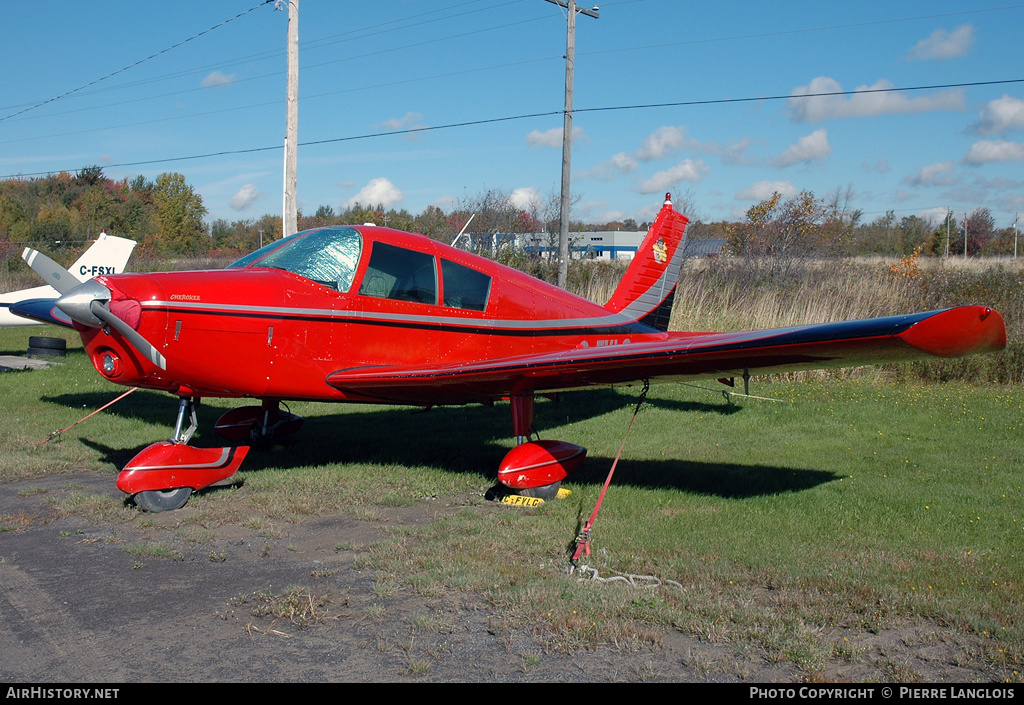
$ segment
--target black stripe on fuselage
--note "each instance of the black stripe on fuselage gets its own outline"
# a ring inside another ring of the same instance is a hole
[[[511,337],[534,337],[575,334],[580,335],[627,335],[658,334],[658,330],[639,322],[627,322],[603,326],[543,328],[507,328],[462,324],[355,317],[302,315],[298,314],[269,316],[265,313],[217,311],[191,309],[179,309],[171,307],[146,307],[144,311],[164,312],[168,314],[193,315],[234,318],[263,319],[269,323],[282,320],[306,322],[328,323],[332,325],[349,324],[464,333],[493,335]]]
[[[893,337],[902,333],[918,322],[925,320],[938,312],[934,312],[818,325],[773,333],[769,331],[751,331],[752,337],[745,340],[731,341],[690,349],[686,341],[680,341],[680,346],[669,350],[645,351],[617,356],[619,362],[650,360],[676,356],[701,356],[714,353],[733,352],[756,348],[778,348],[826,342],[852,342]],[[508,363],[496,366],[468,366],[456,369],[411,370],[407,372],[389,375],[390,380],[434,379],[444,377],[524,371],[556,365],[581,365],[601,361],[600,357],[582,354],[577,357],[555,360],[550,359]],[[823,357],[802,356],[804,362],[820,361],[829,358]],[[359,382],[352,380],[339,380],[339,385],[353,384],[358,388]],[[331,374],[338,374],[348,370],[343,369]]]

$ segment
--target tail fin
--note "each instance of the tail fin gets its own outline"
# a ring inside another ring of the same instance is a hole
[[[101,274],[117,274],[123,272],[136,244],[134,240],[111,235],[101,232],[92,246],[73,264],[69,270],[76,278],[83,282]]]
[[[665,194],[667,199],[613,295],[604,307],[611,311],[624,314],[661,331],[667,331],[675,292],[682,266],[685,244],[685,234],[688,218],[673,209],[670,194]]]

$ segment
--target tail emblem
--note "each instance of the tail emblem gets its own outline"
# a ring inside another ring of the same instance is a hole
[[[664,240],[659,238],[659,240],[654,244],[653,251],[655,261],[660,264],[664,264],[667,260],[667,247],[664,242]]]

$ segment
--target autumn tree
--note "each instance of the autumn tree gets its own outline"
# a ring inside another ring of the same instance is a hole
[[[180,254],[198,254],[208,249],[210,241],[204,230],[203,218],[207,212],[201,197],[186,181],[184,176],[178,173],[163,173],[156,178],[154,193],[156,237],[156,245],[165,251]]]
[[[988,253],[995,235],[994,220],[988,208],[976,208],[959,220],[952,216],[947,216],[949,229],[948,242],[948,252],[951,256],[956,255],[963,256],[966,242],[967,255],[974,256]],[[946,221],[935,234],[944,252],[946,240]]]
[[[747,210],[745,222],[730,228],[727,234],[727,247],[733,254],[746,256],[778,258],[832,255],[841,253],[846,245],[852,225],[844,219],[841,211],[806,190],[784,201],[779,191]]]
[[[450,242],[454,236],[451,232],[448,222],[448,218],[442,209],[434,205],[429,205],[422,213],[415,218],[414,225],[416,231],[427,236],[432,238]]]

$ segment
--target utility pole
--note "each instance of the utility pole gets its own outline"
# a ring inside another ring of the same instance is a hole
[[[284,238],[297,232],[297,163],[298,79],[298,0],[286,0],[288,6],[287,87],[286,132],[284,155],[283,234]]]
[[[579,13],[595,18],[599,18],[597,5],[590,10],[578,8],[574,0],[545,0],[567,10],[566,76],[565,81],[565,101],[563,131],[563,151],[562,162],[559,247],[558,286],[564,288],[567,281],[568,241],[570,200],[571,141],[572,125],[575,30],[575,15]]]
[[[1014,260],[1018,259],[1017,258],[1017,254],[1018,232],[1018,213],[1015,213],[1014,224]]]
[[[948,260],[949,254],[950,228],[950,221],[952,217],[952,211],[947,206],[946,229],[946,234],[945,253],[944,258]]]
[[[968,255],[968,217],[966,213],[962,223],[964,238],[964,259],[966,262]]]

